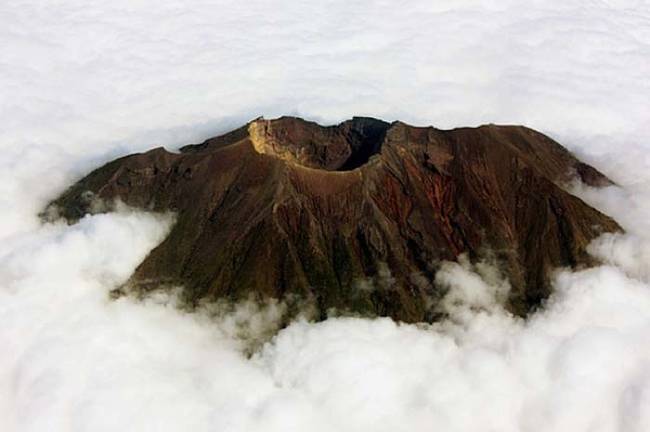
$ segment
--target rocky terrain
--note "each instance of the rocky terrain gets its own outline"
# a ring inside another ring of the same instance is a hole
[[[139,266],[125,288],[142,292],[162,286],[182,286],[182,298],[190,305],[218,299],[271,298],[308,301],[321,319],[330,311],[394,317],[407,322],[432,321],[441,313],[436,306],[445,291],[433,282],[439,263],[465,254],[471,261],[488,260],[500,268],[512,286],[506,308],[523,317],[549,295],[551,270],[565,265],[572,268],[594,264],[585,247],[601,233],[621,230],[618,224],[567,191],[563,186],[574,177],[591,186],[603,186],[611,183],[602,173],[576,159],[570,152],[545,135],[525,127],[492,125],[446,130],[357,117],[327,128],[298,118],[284,117],[273,120],[257,119],[233,131],[173,153],[161,148],[117,159],[90,173],[53,202],[46,215],[58,214],[72,223],[89,212],[108,211],[115,198],[135,207],[156,211],[174,210],[178,218],[168,237]]]

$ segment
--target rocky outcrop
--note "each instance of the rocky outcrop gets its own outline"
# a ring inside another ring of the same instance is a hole
[[[119,199],[132,206],[156,211],[175,210],[178,220],[167,238],[139,265],[128,286],[144,291],[162,285],[183,285],[183,296],[189,304],[221,298],[238,299],[246,296],[309,299],[323,318],[330,309],[370,315],[385,315],[408,322],[433,320],[443,289],[432,283],[439,262],[466,254],[472,261],[490,256],[509,279],[512,286],[507,308],[523,316],[550,294],[549,276],[553,269],[563,266],[574,267],[593,264],[585,246],[600,233],[621,230],[617,223],[566,191],[562,185],[576,176],[593,187],[611,184],[607,178],[543,134],[521,126],[486,126],[448,130],[386,122],[369,118],[356,118],[328,128],[297,118],[285,117],[273,120],[258,119],[234,131],[173,153],[161,148],[115,160],[89,174],[52,203],[71,223],[92,210],[92,201]]]

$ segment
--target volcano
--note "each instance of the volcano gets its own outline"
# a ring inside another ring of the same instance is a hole
[[[622,231],[617,223],[567,191],[565,185],[576,179],[595,188],[612,184],[610,180],[548,137],[527,127],[490,125],[446,130],[357,117],[334,126],[322,126],[293,116],[269,120],[259,118],[231,132],[173,152],[161,148],[116,159],[90,173],[52,202],[46,214],[62,216],[72,224],[88,213],[111,210],[116,199],[134,207],[158,212],[175,211],[176,222],[167,238],[144,259],[123,289],[142,293],[162,287],[182,287],[182,297],[189,306],[222,299],[306,299],[314,305],[319,319],[336,310],[367,316],[387,316],[406,322],[433,321],[445,288],[435,285],[435,273],[442,262],[463,256],[472,261],[490,260],[501,270],[512,286],[505,307],[523,317],[550,295],[552,271],[559,267],[575,268],[594,264],[585,247],[600,233]]]

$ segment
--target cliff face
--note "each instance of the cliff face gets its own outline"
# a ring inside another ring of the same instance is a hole
[[[118,159],[90,173],[53,202],[64,217],[73,222],[89,211],[95,198],[109,200],[119,198],[129,205],[159,211],[174,210],[178,220],[167,239],[150,253],[131,278],[130,287],[145,290],[161,284],[181,285],[188,303],[221,298],[263,297],[312,299],[322,317],[331,308],[372,315],[386,315],[409,322],[432,320],[441,288],[417,282],[423,277],[432,280],[439,262],[466,253],[473,261],[489,255],[497,262],[512,284],[508,308],[522,316],[550,294],[549,273],[556,267],[592,264],[585,250],[589,241],[603,232],[621,230],[617,223],[560,187],[574,175],[594,187],[611,183],[594,168],[584,164],[553,140],[531,129],[517,126],[487,126],[449,130],[418,127],[366,118],[355,118],[336,126],[325,127],[296,118],[285,117],[274,120],[258,119],[237,130],[172,153],[160,148]]]

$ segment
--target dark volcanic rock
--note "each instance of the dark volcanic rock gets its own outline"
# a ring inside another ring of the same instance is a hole
[[[237,299],[250,296],[312,299],[322,317],[331,308],[372,315],[386,315],[409,322],[432,319],[440,289],[416,282],[424,277],[432,280],[440,260],[452,260],[465,252],[473,261],[490,254],[510,280],[512,287],[508,307],[522,316],[550,294],[549,276],[554,267],[592,264],[584,248],[601,232],[621,230],[617,223],[560,187],[575,175],[593,187],[611,184],[607,178],[546,136],[525,127],[496,125],[448,130],[410,126],[400,122],[389,123],[369,118],[355,118],[336,126],[325,127],[297,118],[286,117],[274,120],[256,120],[239,129],[197,145],[183,147],[178,155],[159,148],[113,161],[88,175],[53,202],[70,222],[90,211],[93,196],[109,200],[117,198],[132,206],[159,211],[174,210],[178,219],[167,239],[150,253],[131,278],[130,286],[145,290],[163,284],[183,285],[185,298],[189,303],[220,298]],[[375,289],[358,289],[359,282],[377,280]]]

